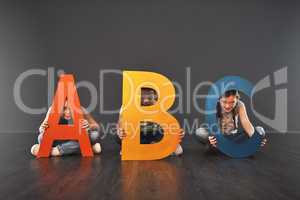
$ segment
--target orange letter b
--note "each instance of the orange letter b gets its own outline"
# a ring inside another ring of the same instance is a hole
[[[120,115],[120,124],[126,133],[127,135],[122,141],[122,160],[153,160],[165,158],[177,149],[176,148],[179,142],[179,137],[178,135],[180,127],[176,119],[166,111],[173,105],[175,98],[175,89],[170,80],[160,74],[151,72],[129,71],[123,71],[123,103]],[[160,125],[164,132],[163,137],[159,142],[152,144],[140,144],[140,122],[143,121],[153,122]],[[141,92],[142,88],[150,88],[156,91],[158,95],[158,99],[154,105],[146,106],[141,106]]]

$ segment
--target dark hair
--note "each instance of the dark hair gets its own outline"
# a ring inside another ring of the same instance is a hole
[[[237,98],[241,98],[240,97],[238,90],[229,90],[225,91],[225,93],[221,96],[223,97],[236,96]]]
[[[151,99],[155,102],[159,101],[158,100],[158,95],[156,91],[157,90],[155,90],[152,88],[146,87],[142,87],[141,90],[141,102],[142,100],[142,98],[149,98],[150,95],[151,97]],[[142,106],[142,102],[141,103]],[[154,104],[153,102],[152,104]]]

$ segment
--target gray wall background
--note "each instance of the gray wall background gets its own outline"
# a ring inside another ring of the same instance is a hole
[[[67,1],[38,1],[0,2],[0,88],[1,92],[0,109],[1,114],[0,127],[0,133],[26,133],[35,131],[45,115],[29,115],[21,111],[16,105],[13,99],[13,86],[16,79],[25,70],[33,68],[47,69],[49,67],[54,67],[75,75],[77,81],[88,80],[94,83],[99,88],[99,69],[113,69],[144,70],[158,72],[180,83],[185,87],[185,68],[190,66],[192,74],[192,89],[199,81],[215,81],[226,75],[239,75],[255,83],[267,75],[283,67],[288,65],[288,128],[290,132],[300,132],[299,114],[300,110],[298,100],[300,96],[299,90],[300,60],[300,4],[294,1],[170,1]],[[47,106],[47,81],[45,77],[32,77],[25,82],[22,87],[22,97],[27,105],[34,107]],[[105,85],[110,88],[104,91],[104,108],[116,109],[120,107],[122,94],[122,76],[112,76],[104,80]],[[274,91],[277,87],[272,87],[257,96],[255,103],[257,110],[269,117],[274,116]],[[93,113],[97,119],[104,124],[117,121],[118,115],[106,115],[99,113],[97,108]],[[181,124],[185,118],[191,121],[197,117],[201,120],[205,117],[193,110],[191,114],[175,114]],[[82,88],[79,92],[83,106],[87,105],[90,100],[90,95]],[[249,113],[252,120],[270,130],[271,128],[263,124]],[[208,88],[203,88],[202,93],[207,92]],[[187,100],[184,96],[184,105]],[[100,103],[98,99],[98,109]]]

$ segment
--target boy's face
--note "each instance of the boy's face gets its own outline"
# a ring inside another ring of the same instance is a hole
[[[71,112],[69,107],[64,107],[64,113],[63,114],[65,119],[69,120],[70,118],[71,120]]]
[[[236,105],[237,101],[237,97],[233,95],[232,95],[228,97],[222,97],[220,100],[220,104],[224,111],[227,112],[231,112]]]
[[[142,89],[141,94],[141,105],[144,106],[150,106],[155,104],[157,100],[155,99],[157,99],[156,95],[154,91],[150,89]]]

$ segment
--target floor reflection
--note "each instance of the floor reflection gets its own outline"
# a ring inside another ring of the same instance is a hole
[[[36,195],[43,199],[55,199],[59,197],[66,197],[71,198],[75,197],[77,199],[81,197],[83,198],[89,191],[90,193],[91,180],[93,180],[93,171],[94,173],[93,166],[100,167],[101,157],[87,158],[70,158],[47,158],[37,159],[32,161],[31,166],[35,168],[36,174],[36,185],[39,189]]]
[[[160,160],[158,161],[123,161],[121,164],[122,195],[123,199],[147,199],[147,197],[153,199],[180,199],[180,188],[179,186],[181,182],[180,177],[179,169],[167,161]]]

